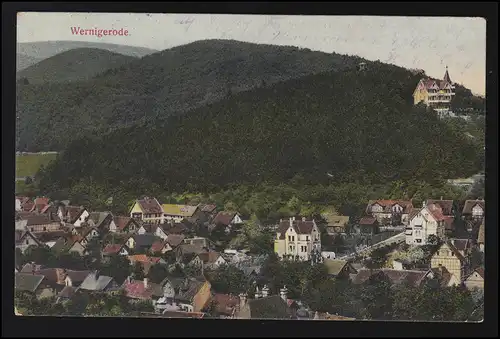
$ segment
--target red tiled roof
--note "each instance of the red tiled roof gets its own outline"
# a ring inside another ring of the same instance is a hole
[[[135,299],[151,299],[154,295],[158,295],[161,290],[161,286],[158,284],[147,282],[147,288],[145,285],[144,281],[137,280],[133,280],[129,282],[125,281],[123,285],[124,290],[127,297]]]
[[[84,209],[85,208],[83,208],[79,206],[66,206],[64,209],[64,211],[65,215],[69,216],[69,222],[72,223],[76,221],[76,220],[80,215]]]
[[[215,263],[220,256],[219,252],[211,251],[209,252],[199,253],[198,256],[205,264],[211,264]]]
[[[445,215],[444,215],[442,210],[440,206],[436,204],[428,204],[427,207],[429,211],[433,217],[436,221],[445,221],[446,219]]]
[[[139,200],[138,201],[138,202],[142,209],[144,213],[151,214],[159,214],[163,213],[163,210],[161,206],[158,201],[154,198],[145,197],[143,199]]]
[[[34,205],[34,203],[30,201],[26,202],[23,206],[22,204],[22,208],[23,212],[29,212],[33,209]]]
[[[22,217],[22,219],[27,220],[27,226],[41,225],[45,225],[54,223],[55,222],[59,222],[59,220],[52,220],[46,215],[33,215],[33,214]]]
[[[158,252],[162,250],[165,246],[166,245],[166,241],[157,241],[152,244],[151,249],[152,252]]]
[[[441,208],[443,215],[448,216],[454,215],[453,214],[453,200],[443,200],[433,199],[429,199],[426,201],[426,205],[434,204],[439,206]]]
[[[220,211],[216,216],[213,221],[214,224],[219,224],[227,226],[230,224],[234,217],[237,213],[235,212],[230,212]]]
[[[373,217],[363,217],[359,222],[360,225],[375,225],[377,220]]]
[[[36,204],[40,204],[47,205],[49,202],[49,198],[45,197],[39,197],[34,200],[35,205]]]
[[[102,249],[103,254],[114,254],[119,253],[123,246],[124,245],[116,244],[107,244],[103,250]]]

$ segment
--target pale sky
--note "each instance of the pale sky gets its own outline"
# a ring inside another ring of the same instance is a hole
[[[281,45],[293,45],[319,51],[355,55],[371,60],[378,60],[409,68],[424,69],[429,76],[442,78],[447,64],[452,81],[463,84],[475,93],[484,95],[486,78],[486,20],[479,18],[425,17],[334,16],[243,15],[177,14],[97,13],[29,13],[18,14],[17,31],[17,42],[64,40],[103,42],[145,47],[161,50],[203,39],[231,39],[248,42]],[[127,29],[130,36],[84,36],[72,34],[71,27],[79,27],[83,29]]]

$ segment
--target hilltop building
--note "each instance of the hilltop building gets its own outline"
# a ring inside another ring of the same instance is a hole
[[[443,80],[435,80],[428,78],[424,78],[420,80],[413,94],[414,102],[414,106],[422,102],[429,107],[436,111],[440,117],[446,116],[452,114],[451,107],[451,103],[452,99],[455,94],[455,88],[448,72],[448,66],[446,69]]]

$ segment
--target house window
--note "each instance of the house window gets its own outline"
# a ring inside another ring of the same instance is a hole
[[[309,236],[306,236],[306,241],[309,241]]]
[[[292,237],[292,241],[295,241],[295,239],[293,235]]]
[[[46,227],[43,227],[43,231],[46,231]]]
[[[291,246],[289,246],[289,251],[292,252],[293,251],[293,247]]]
[[[451,256],[454,256],[454,252],[451,252]]]
[[[421,243],[423,241],[420,239],[416,239],[416,240],[417,243]]]
[[[291,241],[291,236],[288,236],[288,241]]]
[[[27,238],[26,243],[26,245],[29,245],[29,240]]]

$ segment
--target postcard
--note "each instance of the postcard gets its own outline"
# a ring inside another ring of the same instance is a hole
[[[482,18],[124,13],[77,13],[23,12],[17,15],[15,287],[15,315],[311,320],[360,321],[364,320],[482,322],[484,309],[485,174],[485,82],[486,24]]]

